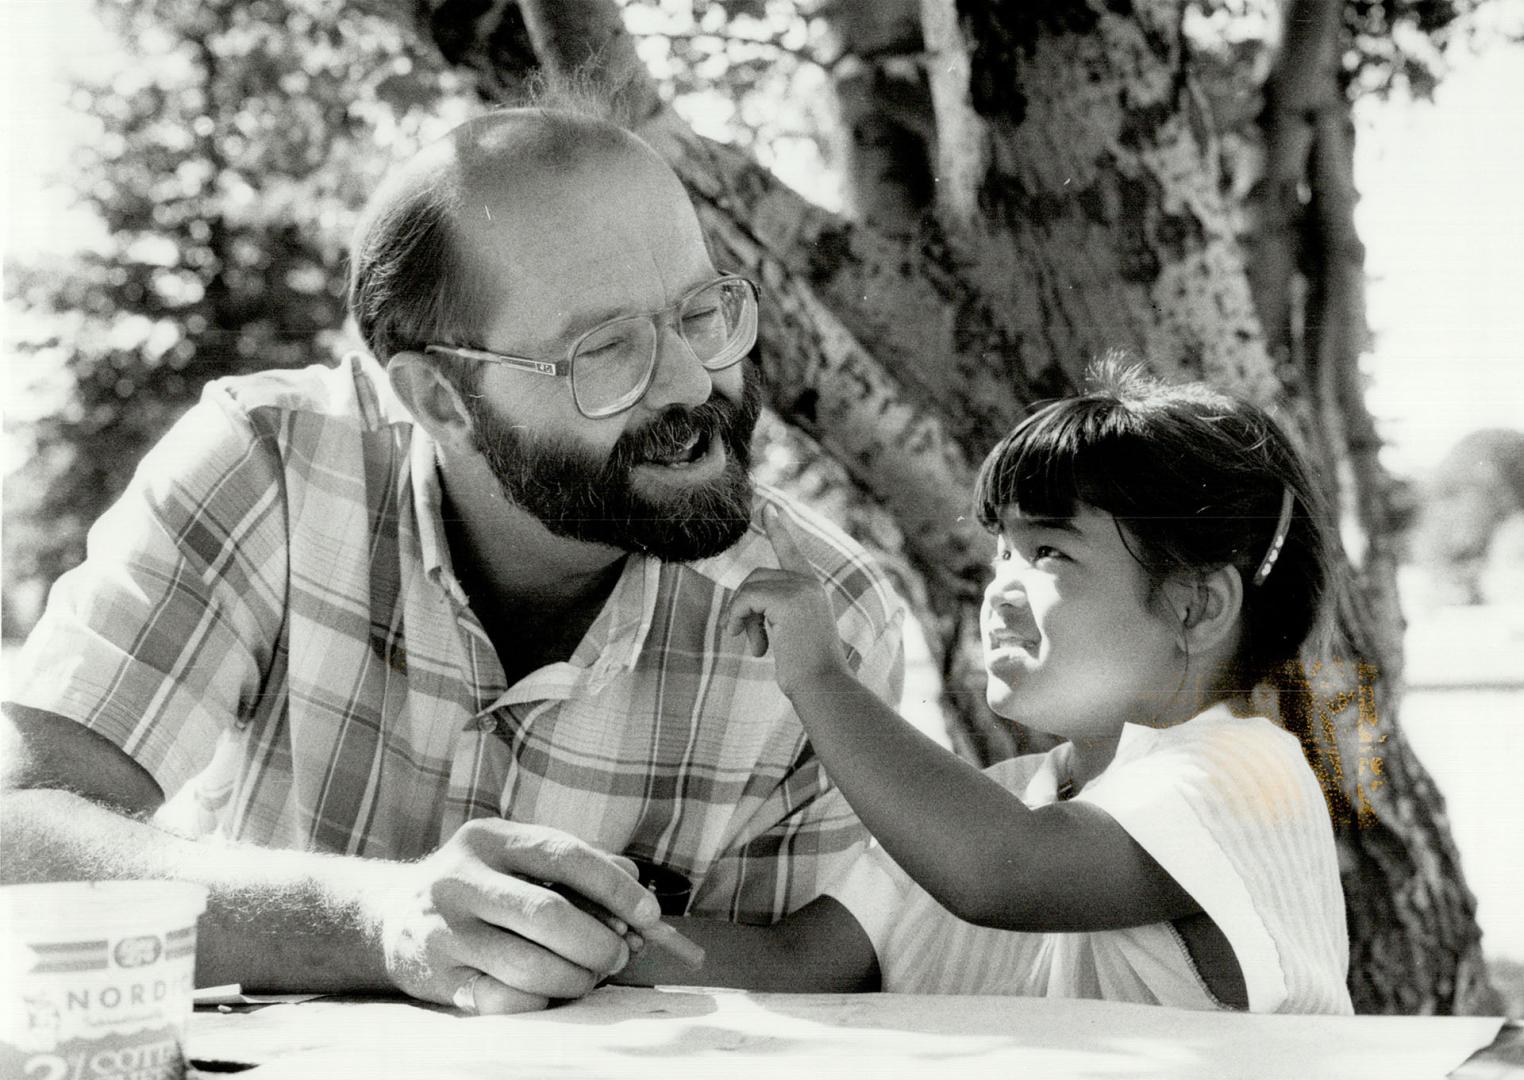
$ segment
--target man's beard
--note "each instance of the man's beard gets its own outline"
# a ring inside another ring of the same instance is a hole
[[[506,499],[537,518],[555,536],[598,543],[671,561],[687,561],[719,554],[739,540],[750,523],[753,491],[750,476],[750,441],[760,409],[760,382],[749,361],[745,361],[743,398],[739,404],[716,392],[698,407],[673,406],[639,428],[625,431],[604,458],[564,437],[528,436],[477,398],[468,396],[473,442],[496,477]],[[718,438],[726,453],[723,473],[712,481],[650,497],[635,489],[635,466],[666,457],[687,444],[696,433],[703,447]]]

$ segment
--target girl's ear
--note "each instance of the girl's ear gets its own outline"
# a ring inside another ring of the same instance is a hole
[[[419,425],[439,444],[450,447],[460,438],[469,436],[471,426],[470,415],[460,391],[442,372],[421,353],[406,351],[394,354],[387,366],[388,379],[398,398]]]
[[[1189,579],[1175,578],[1164,585],[1168,606],[1177,621],[1177,641],[1183,651],[1190,655],[1200,655],[1219,645],[1237,631],[1244,595],[1242,578],[1236,567],[1229,565]]]

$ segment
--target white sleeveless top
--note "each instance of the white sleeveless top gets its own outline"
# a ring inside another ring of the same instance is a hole
[[[1332,829],[1324,796],[1294,737],[1263,718],[1240,718],[1221,704],[1171,729],[1125,726],[1113,763],[1074,797],[1103,808],[1197,901],[1225,935],[1244,974],[1251,1012],[1351,1014],[1347,987],[1348,939]],[[844,904],[866,931],[877,953],[885,992],[1080,997],[1205,1009],[1223,1008],[1204,986],[1175,928],[1167,921],[1114,931],[1067,933],[1018,932],[979,927],[955,918],[909,878],[876,843],[828,893]],[[1052,802],[1070,749],[1067,743],[1046,754],[1024,756],[996,764],[986,772],[1033,807]]]

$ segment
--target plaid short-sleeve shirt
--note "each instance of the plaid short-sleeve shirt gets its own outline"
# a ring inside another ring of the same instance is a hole
[[[126,494],[91,530],[87,560],[60,580],[22,656],[14,701],[80,722],[119,745],[153,775],[169,799],[161,815],[179,828],[259,844],[404,860],[428,854],[469,818],[492,816],[559,827],[601,848],[669,865],[694,883],[690,911],[745,921],[770,921],[812,899],[855,855],[863,830],[815,757],[765,658],[751,658],[720,622],[724,601],[754,567],[777,565],[759,523],[726,554],[682,565],[631,555],[612,594],[569,660],[538,669],[511,686],[450,565],[433,444],[398,405],[373,360],[354,357],[337,366],[219,380],[145,458]],[[759,487],[756,508],[771,503],[791,517],[836,606],[839,630],[861,679],[886,700],[897,703],[902,676],[901,606],[880,571],[838,530],[775,492]]]

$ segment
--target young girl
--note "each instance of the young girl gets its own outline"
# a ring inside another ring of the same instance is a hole
[[[781,570],[755,572],[731,600],[730,626],[773,654],[779,686],[792,702],[827,770],[877,841],[847,875],[810,905],[767,929],[685,919],[682,929],[707,947],[708,960],[697,976],[647,949],[619,981],[713,983],[771,990],[848,990],[1086,997],[1207,1009],[1349,1013],[1345,917],[1328,806],[1296,739],[1265,717],[1264,683],[1296,661],[1299,646],[1316,628],[1329,569],[1322,506],[1303,462],[1278,426],[1258,408],[1198,385],[1169,386],[1110,361],[1097,372],[1094,392],[1043,407],[991,452],[976,480],[978,517],[995,536],[995,553],[981,618],[989,703],[997,714],[1067,740],[1049,753],[1019,757],[981,772],[925,738],[854,680],[834,630],[835,618],[793,531],[776,512],[767,522]]]

